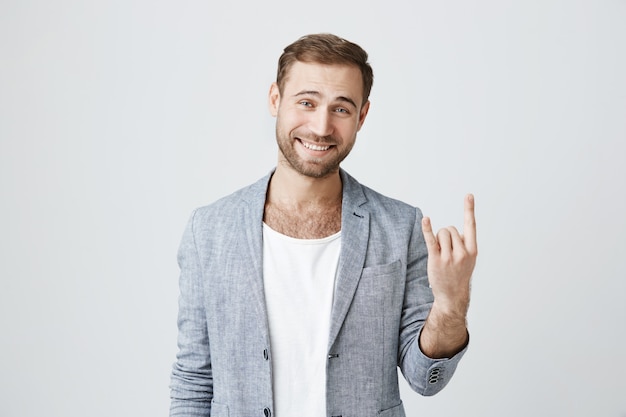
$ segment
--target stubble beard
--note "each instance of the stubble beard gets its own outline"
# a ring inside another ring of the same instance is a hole
[[[305,161],[298,154],[295,148],[297,140],[291,137],[291,135],[284,132],[280,129],[277,122],[276,131],[277,144],[284,159],[283,163],[287,163],[291,168],[302,175],[314,178],[324,178],[335,173],[339,170],[340,163],[345,159],[352,149],[352,145],[342,151],[337,153],[331,158],[310,158]],[[338,141],[332,136],[317,139],[320,140],[310,140],[314,142],[337,145]],[[311,135],[302,136],[294,135],[310,139],[315,137]]]

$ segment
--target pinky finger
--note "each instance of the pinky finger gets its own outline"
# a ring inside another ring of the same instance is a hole
[[[440,247],[436,237],[433,232],[431,223],[429,217],[422,217],[422,229],[428,252],[432,254],[440,252]]]

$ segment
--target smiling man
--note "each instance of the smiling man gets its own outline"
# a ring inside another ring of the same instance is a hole
[[[348,417],[405,416],[398,386],[398,366],[411,387],[422,395],[434,395],[448,383],[466,349],[469,338],[465,323],[470,294],[470,281],[477,255],[473,196],[466,196],[464,234],[449,226],[434,234],[429,221],[417,208],[382,195],[362,185],[340,168],[367,116],[373,76],[366,52],[354,43],[330,34],[306,35],[287,47],[279,60],[277,79],[269,89],[269,112],[276,117],[276,136],[279,150],[277,166],[265,178],[210,205],[194,211],[180,245],[179,352],[172,372],[170,416]]]

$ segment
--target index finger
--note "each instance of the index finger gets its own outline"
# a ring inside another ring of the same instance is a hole
[[[469,194],[465,196],[464,207],[464,241],[466,245],[467,250],[471,253],[477,253],[476,227],[476,223],[474,211],[475,202],[473,194]]]

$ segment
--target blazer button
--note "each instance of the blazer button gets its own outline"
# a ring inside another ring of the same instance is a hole
[[[439,368],[434,368],[431,372],[429,376],[429,384],[435,384],[440,381],[439,380],[441,369]]]
[[[271,412],[270,408],[267,408],[267,406],[264,410],[264,416],[267,417],[271,417]]]

